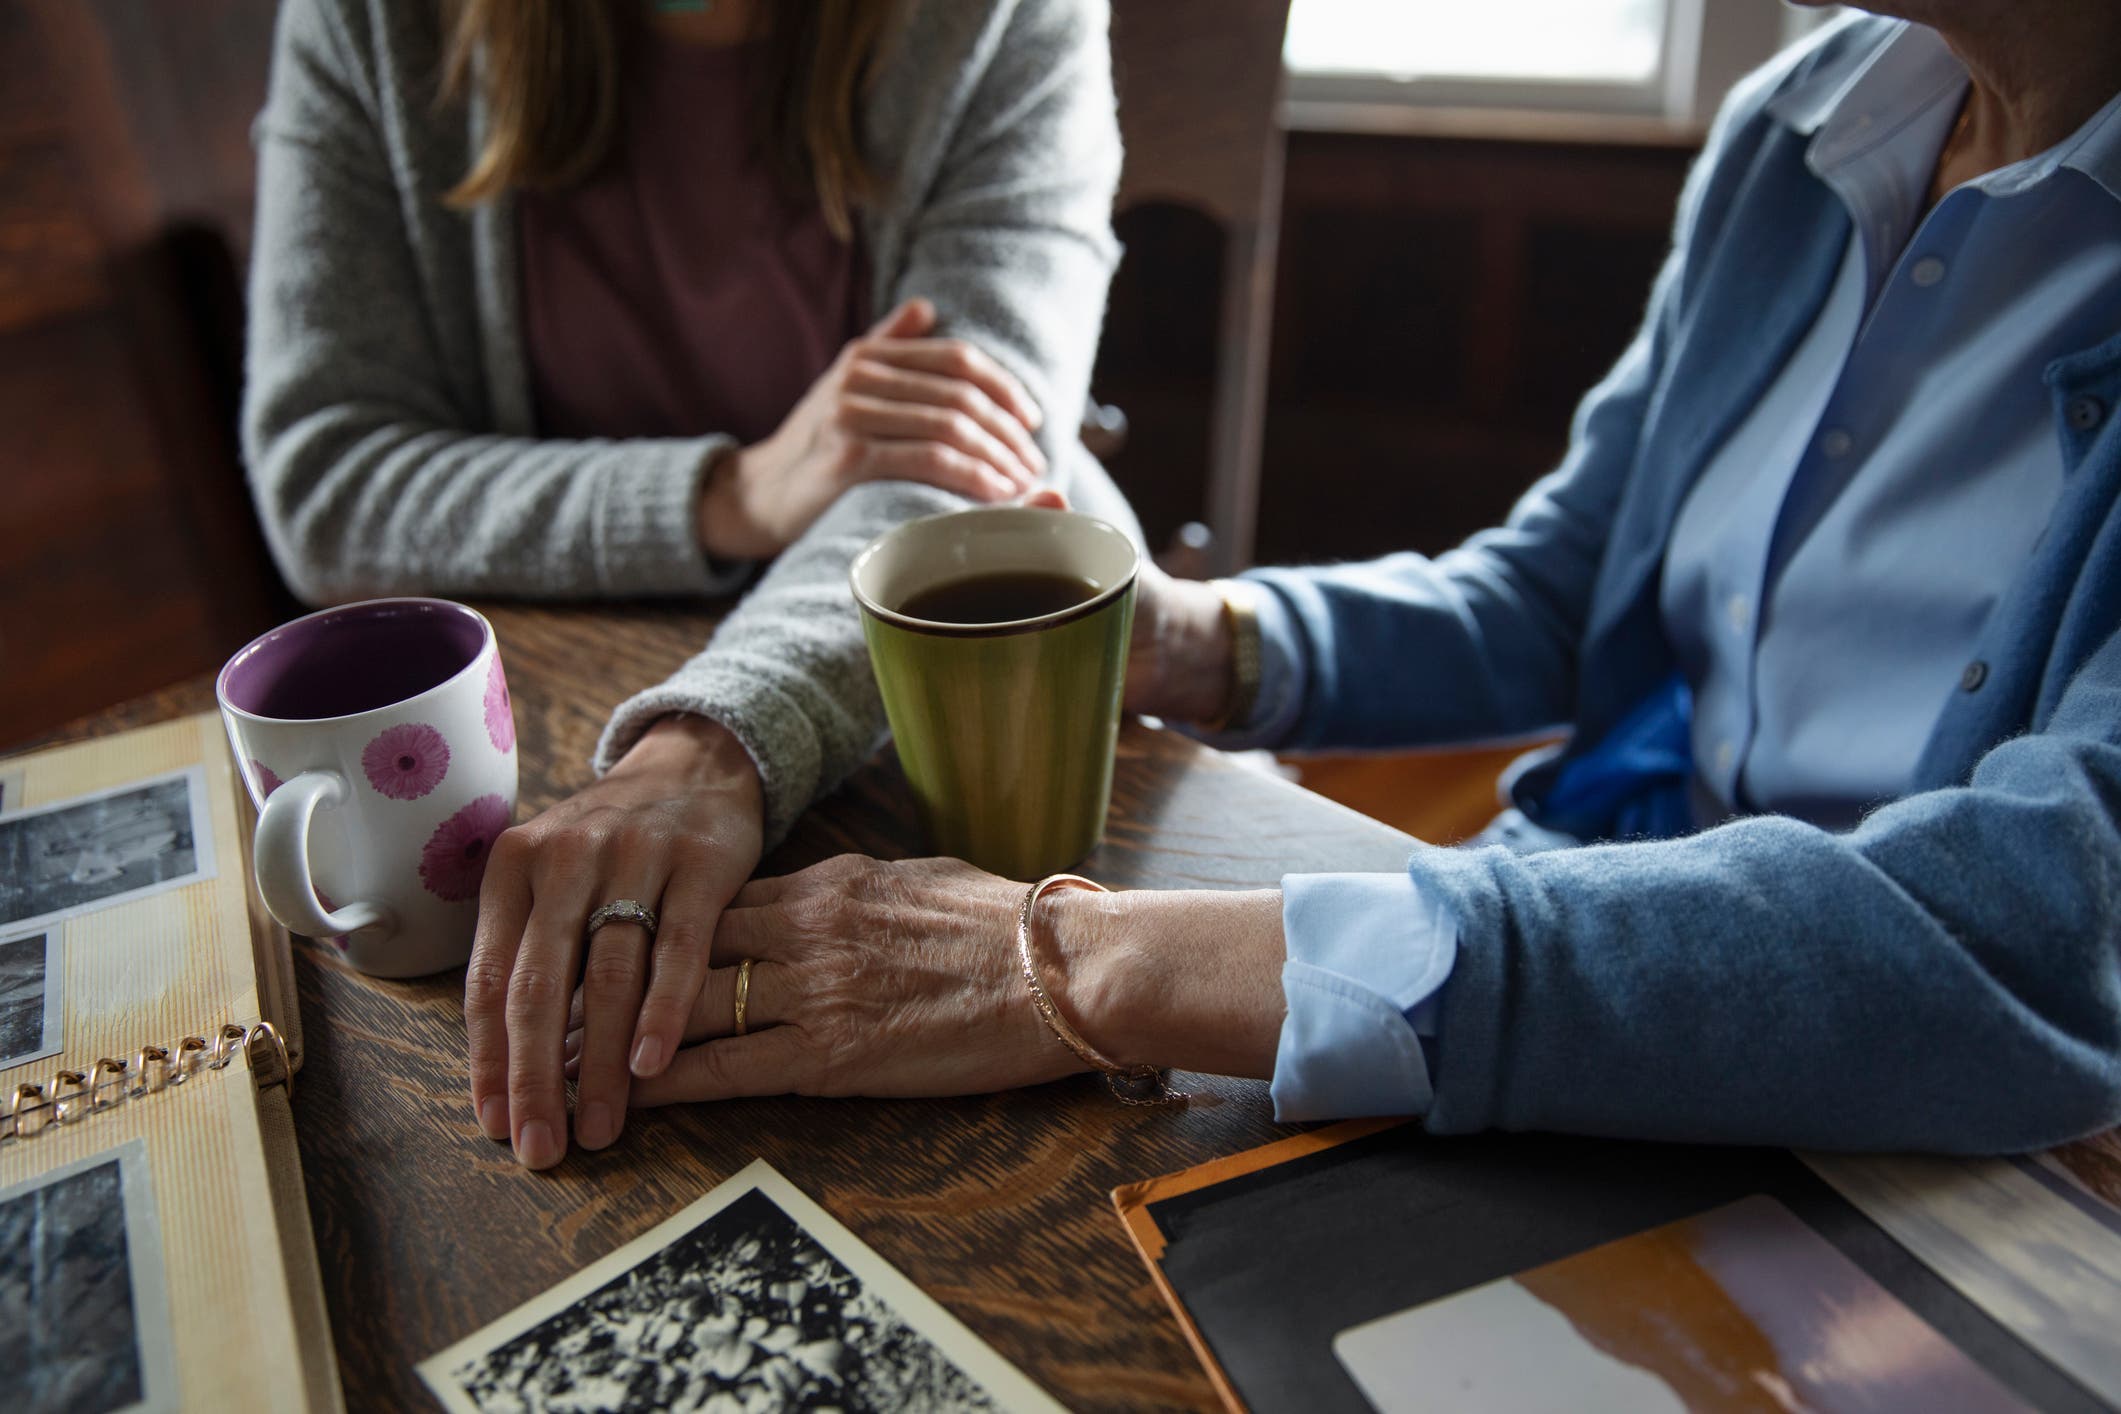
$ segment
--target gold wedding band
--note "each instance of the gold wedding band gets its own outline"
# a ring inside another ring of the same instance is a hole
[[[734,997],[734,1035],[742,1036],[748,1033],[746,1016],[751,973],[754,959],[745,959],[738,966]]]

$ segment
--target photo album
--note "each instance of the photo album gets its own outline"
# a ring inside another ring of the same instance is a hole
[[[0,1059],[8,1106],[0,1121],[0,1367],[9,1372],[10,1408],[33,1413],[200,1409],[338,1410],[342,1403],[301,1178],[288,1091],[302,1054],[288,940],[255,905],[246,885],[250,808],[232,766],[218,717],[207,715],[0,762]]]

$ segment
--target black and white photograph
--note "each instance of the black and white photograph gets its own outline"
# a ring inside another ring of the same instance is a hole
[[[0,926],[11,929],[53,922],[66,917],[187,884],[213,874],[212,833],[207,816],[202,772],[196,767],[157,778],[0,817]]]
[[[8,1408],[32,1414],[102,1414],[175,1410],[177,1394],[159,1235],[145,1142],[138,1139],[0,1190],[0,1368],[8,1371]]]
[[[59,932],[54,929],[0,940],[0,1071],[53,1055],[63,1049],[63,956]]]
[[[1060,1406],[763,1161],[757,1161],[669,1221],[420,1366],[422,1376],[447,1407],[462,1414],[514,1414],[518,1411],[896,1410],[914,1408],[935,1411],[1057,1410]]]

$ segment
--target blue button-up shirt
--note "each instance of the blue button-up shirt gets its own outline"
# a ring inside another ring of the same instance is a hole
[[[2062,464],[2042,368],[2121,326],[2121,96],[2051,150],[1961,185],[1924,215],[1932,170],[1968,87],[1967,73],[1932,30],[1908,24],[1785,92],[1769,113],[1811,139],[1808,163],[1849,209],[1853,232],[1834,291],[1779,377],[1703,470],[1672,529],[1661,599],[1664,625],[1695,695],[1696,815],[1706,824],[1738,810],[1773,810],[1836,828],[1904,790],[1947,695],[1980,672],[1968,656],[1996,601],[2043,531],[2061,488]],[[1431,1034],[1457,948],[1455,922],[1402,875],[1292,877],[1284,881],[1287,1006],[1272,1093],[1281,1119],[1423,1111],[1432,1086],[1420,1038]],[[1264,680],[1248,739],[1271,742],[1292,721],[1304,687],[1293,622],[1273,590],[1259,588]]]

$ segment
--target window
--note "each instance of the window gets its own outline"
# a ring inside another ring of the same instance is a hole
[[[1705,123],[1732,82],[1824,18],[1824,11],[1787,9],[1764,0],[1292,0],[1285,46],[1291,127],[1394,127],[1409,108],[1510,108],[1634,115],[1683,129]]]
[[[1402,82],[1443,77],[1569,81],[1643,85],[1655,79],[1661,67],[1666,0],[1517,0],[1513,3],[1470,3],[1454,0],[1295,0],[1290,15],[1284,57],[1292,71],[1308,74],[1366,74]]]

